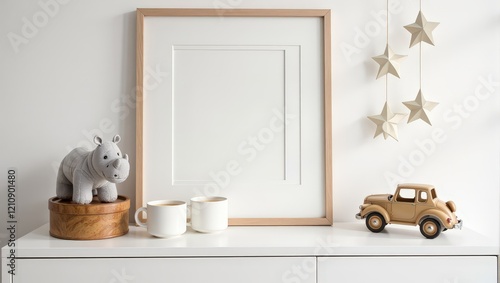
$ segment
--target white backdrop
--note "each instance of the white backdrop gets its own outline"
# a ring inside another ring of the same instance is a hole
[[[7,167],[18,168],[17,199],[18,237],[48,221],[47,199],[55,194],[56,167],[69,150],[77,146],[89,145],[94,134],[102,134],[106,140],[118,133],[122,136],[121,149],[131,157],[132,167],[135,163],[135,8],[140,7],[258,8],[332,8],[334,201],[334,221],[353,221],[359,205],[367,194],[392,192],[396,182],[421,182],[434,184],[441,199],[455,201],[458,208],[457,214],[465,221],[465,226],[498,238],[499,227],[499,96],[500,91],[499,52],[500,8],[497,0],[483,0],[458,4],[454,1],[422,1],[423,9],[428,20],[441,22],[434,32],[436,46],[423,45],[423,89],[428,100],[441,102],[430,114],[433,128],[421,121],[400,124],[399,142],[380,137],[372,139],[376,126],[365,117],[380,113],[385,97],[385,79],[375,80],[378,65],[370,58],[383,53],[385,46],[385,1],[276,1],[213,0],[177,1],[102,1],[54,0],[24,1],[6,0],[0,2],[0,94],[0,224],[7,226]],[[418,46],[408,50],[410,35],[402,26],[414,22],[418,11],[418,1],[391,0],[390,39],[395,53],[410,55],[401,64],[401,80],[390,77],[389,103],[396,112],[408,112],[401,102],[415,99],[418,89]],[[131,197],[135,204],[135,169],[129,179],[119,186],[120,193]],[[150,69],[151,84],[163,84],[169,76],[168,70]],[[7,230],[2,228],[0,232],[1,246],[6,244]]]

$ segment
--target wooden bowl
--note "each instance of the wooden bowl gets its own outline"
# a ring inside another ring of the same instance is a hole
[[[96,197],[89,205],[77,204],[55,197],[49,199],[48,204],[50,212],[50,235],[57,238],[72,240],[93,240],[111,238],[121,236],[128,233],[130,198],[123,196],[118,196],[118,199],[112,203],[101,203]]]

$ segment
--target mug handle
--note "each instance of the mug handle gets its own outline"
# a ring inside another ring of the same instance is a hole
[[[147,224],[144,222],[140,221],[139,216],[140,212],[146,212],[147,214],[147,208],[145,207],[141,207],[135,212],[135,216],[134,216],[136,224],[141,227],[143,227],[147,228]]]

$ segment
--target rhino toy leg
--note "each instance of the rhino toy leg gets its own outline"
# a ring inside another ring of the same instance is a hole
[[[72,198],[73,202],[80,204],[87,204],[91,203],[93,198],[91,186],[90,185],[88,189],[76,189],[76,187],[75,187]]]
[[[72,200],[76,203],[83,204],[87,204],[91,203],[93,198],[92,191],[93,184],[92,180],[87,177],[82,170],[75,170],[73,181],[73,193]]]
[[[56,196],[61,199],[65,200],[69,200],[72,199],[73,190],[73,186],[72,184],[63,173],[62,165],[61,165],[58,172],[56,186]]]
[[[112,202],[116,201],[117,197],[117,192],[116,185],[113,183],[109,183],[109,182],[104,186],[102,187],[97,189],[98,193],[98,199],[102,202]]]

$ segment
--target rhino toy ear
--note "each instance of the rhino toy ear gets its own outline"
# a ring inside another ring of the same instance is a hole
[[[119,135],[115,135],[113,138],[113,142],[117,144],[118,143],[121,141],[121,137]]]
[[[96,135],[94,138],[94,143],[100,146],[102,143],[102,138]]]

